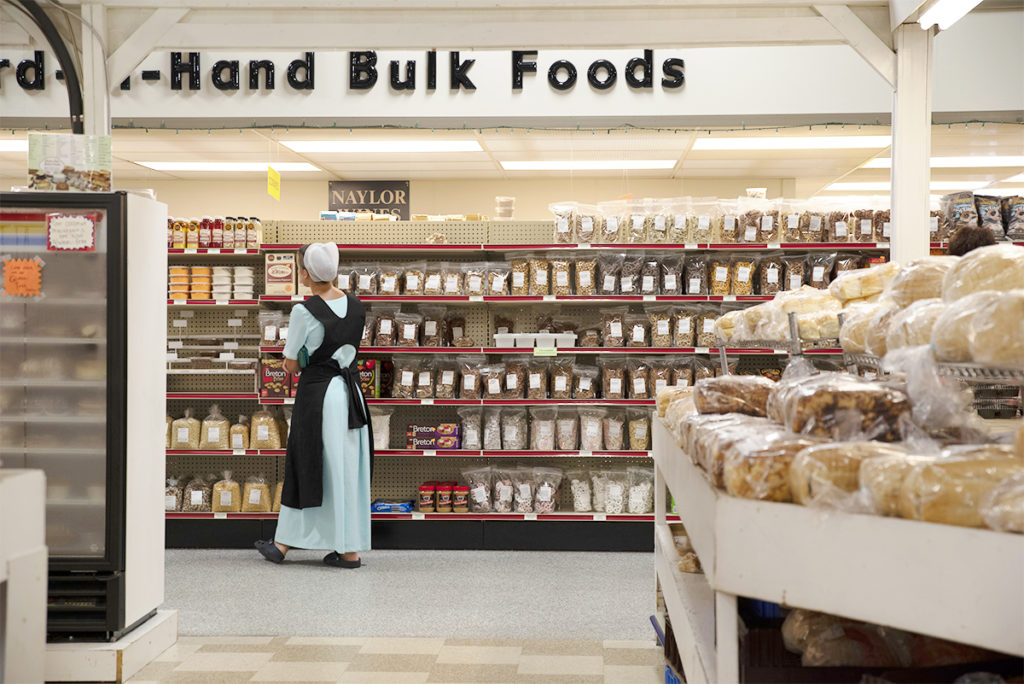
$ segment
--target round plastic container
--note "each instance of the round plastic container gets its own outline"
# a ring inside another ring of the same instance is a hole
[[[425,484],[418,487],[418,496],[417,509],[421,512],[432,512],[435,510],[436,486]]]

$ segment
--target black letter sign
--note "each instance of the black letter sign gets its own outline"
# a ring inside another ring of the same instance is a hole
[[[415,60],[408,60],[406,63],[406,72],[404,82],[400,78],[400,63],[396,60],[390,61],[390,84],[393,89],[398,90],[415,90],[415,68],[416,64]]]
[[[289,85],[298,90],[314,90],[314,52],[305,52],[305,59],[297,59],[292,61],[289,66],[287,72],[287,78]],[[298,74],[300,70],[304,70],[304,76],[302,80],[299,79]]]
[[[214,64],[211,76],[213,84],[219,90],[239,90],[239,62],[236,60],[220,60]],[[224,70],[228,70],[228,77],[225,81],[223,75]]]
[[[556,89],[562,91],[571,89],[575,85],[577,78],[577,71],[574,65],[568,60],[558,60],[551,65],[548,72],[548,80],[551,86]],[[566,72],[567,76],[564,81],[560,81],[558,77],[558,73],[563,70]]]
[[[181,56],[182,52],[171,52],[171,90],[182,90],[182,74],[188,73],[189,77],[189,90],[200,90],[200,54],[197,52],[190,52],[188,62],[182,63]]]
[[[260,71],[264,70],[264,88],[267,90],[275,90],[275,64],[270,60],[250,60],[249,65],[249,90],[257,90],[259,87],[259,79]]]
[[[476,87],[466,74],[470,68],[476,61],[472,59],[468,59],[460,63],[459,52],[453,50],[450,54],[450,89],[458,91],[461,87],[467,90],[476,90]]]
[[[625,73],[625,77],[628,84],[631,88],[653,88],[653,50],[644,50],[644,56],[642,59],[638,57],[628,61]],[[636,76],[636,68],[643,67],[643,78],[639,80]]]
[[[45,86],[44,75],[44,53],[41,51],[34,51],[34,60],[21,60],[16,69],[16,79],[19,86],[26,90],[43,90]],[[30,69],[32,72],[32,79],[28,78],[27,74]]]
[[[592,63],[588,69],[588,81],[596,90],[605,90],[612,87],[616,81],[617,75],[616,69],[612,63],[605,59],[599,59]],[[598,78],[598,72],[603,69],[607,73],[603,81]]]
[[[665,88],[679,88],[683,86],[685,78],[684,73],[684,60],[677,58],[671,58],[664,61],[663,66],[663,71],[665,76],[662,80],[662,86]]]
[[[519,51],[512,51],[512,89],[522,89],[523,85],[523,73],[536,73],[537,69],[537,63],[532,61],[524,62],[523,57],[536,57],[538,51],[534,50],[527,50]]]
[[[350,53],[350,77],[349,88],[355,90],[369,90],[377,83],[377,71],[375,67],[377,60],[376,51],[360,51]]]

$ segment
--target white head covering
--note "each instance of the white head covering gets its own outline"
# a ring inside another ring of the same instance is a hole
[[[338,276],[339,252],[336,243],[311,243],[304,253],[302,266],[308,271],[311,278],[314,282],[331,282]]]

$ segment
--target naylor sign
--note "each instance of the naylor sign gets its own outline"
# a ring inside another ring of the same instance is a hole
[[[399,220],[409,220],[410,214],[409,206],[410,182],[406,181],[329,181],[329,209],[335,211],[372,211],[378,213],[389,213],[397,216]]]

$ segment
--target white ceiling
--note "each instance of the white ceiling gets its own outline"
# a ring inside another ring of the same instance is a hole
[[[633,130],[567,131],[486,129],[482,131],[291,129],[278,128],[210,131],[116,130],[113,137],[114,180],[226,180],[225,173],[157,172],[137,164],[142,161],[194,161],[311,162],[319,171],[286,173],[291,180],[362,179],[488,179],[625,174],[631,178],[680,179],[794,179],[794,193],[806,197],[836,182],[883,182],[889,179],[889,170],[859,168],[874,157],[889,155],[889,149],[849,149],[749,151],[706,151],[690,149],[696,138],[709,136],[708,132]],[[932,126],[932,156],[1024,155],[1024,126],[1004,124]],[[295,153],[278,142],[284,140],[380,140],[432,139],[478,140],[482,151],[459,153],[393,153],[389,154]],[[643,159],[674,160],[674,168],[665,170],[616,172],[512,172],[501,169],[500,161],[604,160],[639,160]],[[714,137],[739,137],[889,135],[889,127],[835,127],[749,131],[711,131]],[[1005,187],[1021,187],[1021,181],[1008,184],[1003,180],[1024,173],[1024,166],[992,168],[939,168],[931,170],[932,181],[983,181]],[[0,152],[0,177],[20,178],[26,173],[24,152]],[[25,137],[24,131],[0,133],[0,140]]]

